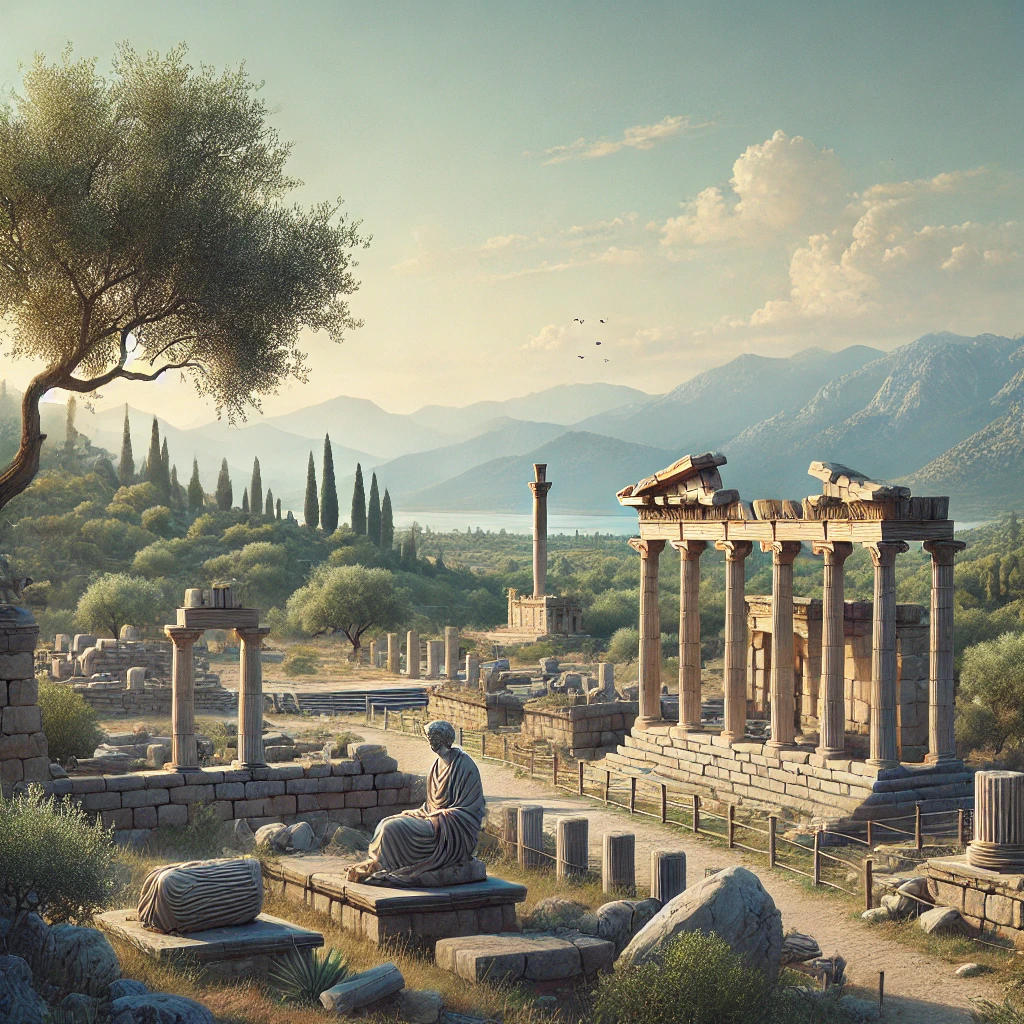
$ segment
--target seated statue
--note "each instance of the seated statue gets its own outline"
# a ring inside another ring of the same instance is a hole
[[[405,811],[384,819],[378,824],[369,847],[369,858],[349,869],[348,881],[398,887],[430,887],[481,881],[487,876],[484,865],[472,857],[478,842],[486,806],[479,771],[473,760],[460,748],[454,747],[455,728],[447,721],[432,721],[424,730],[432,748],[438,756],[428,774],[426,802],[418,809]]]

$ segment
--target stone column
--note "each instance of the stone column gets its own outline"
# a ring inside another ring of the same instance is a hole
[[[895,565],[897,555],[908,551],[908,545],[901,541],[880,541],[866,546],[871,555],[874,571],[872,674],[870,720],[870,754],[868,763],[882,767],[894,767],[899,764],[897,736],[897,689],[896,592]]]
[[[772,619],[772,653],[769,685],[771,738],[766,745],[770,748],[777,749],[793,745],[795,733],[794,617],[793,608],[793,564],[801,549],[801,543],[797,541],[762,542],[762,550],[773,552]]]
[[[686,852],[682,850],[666,849],[652,849],[651,854],[651,896],[665,904],[687,888]]]
[[[659,560],[666,541],[632,538],[628,544],[641,555],[639,622],[639,715],[634,724],[642,729],[661,721],[660,701],[661,691],[660,669],[661,665],[661,637],[658,580]]]
[[[598,663],[598,682],[606,701],[613,701],[615,698],[614,675],[614,663]]]
[[[444,641],[434,640],[427,640],[426,679],[438,679],[440,675],[440,667],[443,654]]]
[[[480,685],[480,664],[479,659],[476,655],[467,654],[466,665],[466,686],[479,689]]]
[[[932,556],[932,579],[930,613],[929,731],[929,749],[924,761],[933,764],[951,763],[957,760],[954,735],[953,617],[954,561],[956,554],[966,547],[965,542],[953,540],[926,541],[923,546]]]
[[[241,768],[266,767],[262,738],[263,716],[263,696],[261,650],[263,641],[270,631],[268,627],[236,628],[235,632],[240,642],[240,666],[238,744],[238,763]]]
[[[1019,875],[1024,871],[1024,773],[1008,771],[979,771],[975,776],[974,840],[967,846],[967,859],[972,866],[988,870]]]
[[[818,716],[820,729],[817,753],[823,757],[841,758],[845,748],[845,649],[844,626],[845,595],[844,586],[844,562],[852,554],[853,544],[846,542],[820,542],[813,545],[813,553],[824,556],[823,585],[822,656],[821,687]]]
[[[546,593],[547,541],[547,495],[552,483],[546,481],[546,464],[534,464],[535,480],[529,484],[534,497],[533,508],[533,559],[534,597],[543,597]]]
[[[559,817],[556,822],[556,877],[561,880],[584,876],[589,872],[589,820],[585,817]]]
[[[398,633],[387,633],[387,671],[391,674],[396,676],[400,674],[400,647]]]
[[[745,541],[718,541],[715,548],[725,551],[726,564],[725,589],[724,711],[722,738],[731,742],[741,742],[746,732],[746,618],[745,595],[745,561],[752,551],[752,543]]]
[[[411,630],[407,634],[407,663],[406,674],[409,679],[416,679],[420,678],[420,644],[418,632]]]
[[[672,542],[672,546],[679,552],[680,558],[679,677],[679,724],[689,730],[698,732],[701,728],[701,652],[699,596],[700,574],[700,557],[708,545],[704,540],[682,540]]]
[[[370,667],[377,668],[378,643],[375,639],[369,642],[369,661]]]
[[[449,683],[457,682],[459,659],[459,631],[457,627],[447,626],[444,629],[444,643],[445,671]]]
[[[168,625],[164,631],[172,643],[172,755],[171,762],[164,766],[172,770],[186,773],[199,771],[198,754],[195,727],[194,696],[194,669],[193,646],[202,635],[202,630]],[[241,692],[239,698],[241,704]]]

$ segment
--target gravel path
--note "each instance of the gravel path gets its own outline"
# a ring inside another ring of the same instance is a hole
[[[555,817],[565,814],[584,815],[590,820],[591,856],[599,861],[602,833],[627,829],[636,834],[638,883],[649,885],[650,849],[668,845],[686,850],[690,881],[704,877],[704,868],[743,864],[760,876],[782,913],[785,930],[794,929],[815,936],[826,955],[839,952],[847,959],[850,984],[864,989],[857,994],[873,996],[877,993],[878,971],[884,971],[886,1020],[903,1024],[969,1024],[971,997],[984,996],[1002,1001],[995,985],[985,978],[959,979],[953,976],[954,966],[879,935],[875,930],[848,916],[845,910],[828,899],[808,892],[798,884],[737,852],[712,846],[680,829],[602,806],[558,791],[540,781],[517,777],[511,769],[487,760],[479,765],[489,805],[499,807],[506,802],[529,802],[544,805],[546,830],[553,831]],[[401,769],[425,774],[434,758],[425,741],[413,736],[361,727],[357,730],[369,742],[382,742],[399,762]]]

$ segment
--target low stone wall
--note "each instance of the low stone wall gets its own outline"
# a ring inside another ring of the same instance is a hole
[[[430,693],[428,711],[431,718],[449,721],[457,728],[475,731],[483,731],[520,726],[523,719],[522,704],[509,694],[487,694],[475,692],[464,697],[450,691]]]
[[[14,785],[20,782],[47,782],[50,777],[47,741],[42,729],[41,713],[38,705],[38,686],[34,673],[34,649],[39,630],[30,613],[8,606],[0,606],[0,787],[5,795],[9,795]]]
[[[86,776],[55,780],[44,788],[55,795],[68,795],[114,830],[116,839],[141,842],[152,828],[163,826],[183,826],[190,821],[200,807],[209,806],[223,821],[246,819],[253,830],[267,823],[326,820],[353,827],[374,828],[381,819],[422,804],[421,777],[399,771],[397,763],[382,747],[375,752],[322,764],[287,764],[260,769],[206,768],[186,774],[163,770],[116,775]]]
[[[172,688],[170,680],[147,681],[142,691],[128,689],[119,682],[74,683],[74,688],[101,717],[137,716],[145,714],[170,715],[172,703]],[[238,708],[238,694],[221,686],[218,676],[213,675],[211,679],[197,680],[195,691],[195,713],[220,715],[236,713]]]
[[[543,739],[555,746],[568,748],[572,756],[584,760],[597,759],[623,743],[638,714],[638,702],[615,702],[557,708],[531,709],[528,705],[523,709],[522,736],[529,741]]]
[[[926,866],[930,890],[937,904],[956,908],[979,933],[994,933],[1000,937],[1011,940],[1018,946],[1024,946],[1024,876],[999,873],[974,867],[964,858],[938,858],[927,861]]]

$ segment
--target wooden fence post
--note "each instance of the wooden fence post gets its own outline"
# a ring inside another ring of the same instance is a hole
[[[365,697],[364,724],[369,725],[370,723],[370,707],[371,709],[370,698],[367,694]]]
[[[630,783],[629,810],[630,814],[635,814],[637,783],[637,780],[635,776],[630,776]]]
[[[458,732],[458,745],[463,748],[464,742],[464,738],[463,727],[459,725]]]
[[[735,805],[729,803],[727,814],[727,845],[729,849],[734,848],[735,842]]]
[[[698,794],[694,793],[692,796],[692,830],[694,834],[699,833],[700,813],[700,798]]]
[[[529,759],[529,772],[531,779],[535,776],[535,749],[531,746],[530,750]]]
[[[635,836],[631,833],[605,833],[603,837],[602,882],[603,892],[610,893],[620,890],[635,890]]]
[[[820,886],[820,872],[821,868],[820,853],[820,829],[816,829],[814,833],[813,842],[813,886]]]
[[[774,868],[776,865],[777,841],[776,843],[777,831],[777,823],[778,819],[776,815],[769,815],[768,820],[768,862],[770,868]]]
[[[664,782],[660,784],[661,821],[663,824],[667,822],[667,786]]]
[[[559,783],[558,779],[559,771],[559,758],[557,749],[553,749],[552,774],[552,782],[554,787],[557,788]]]
[[[869,850],[873,849],[873,821],[869,818],[866,823],[866,838],[867,846]]]
[[[866,857],[864,864],[865,907],[866,911],[873,909],[873,859],[870,857]]]
[[[921,805],[918,801],[915,805],[915,845],[917,851],[921,851],[923,847],[922,818]]]
[[[384,730],[387,731],[389,726],[389,710],[386,704],[384,707]]]
[[[584,817],[559,817],[556,822],[556,875],[559,880],[586,875],[589,870],[589,820]]]
[[[507,735],[503,737],[503,759],[505,763],[509,763],[509,746],[508,737]]]
[[[605,771],[604,800],[606,806],[609,802],[609,796],[611,776],[611,771],[607,769]]]
[[[584,796],[584,786],[585,764],[582,758],[578,763],[578,793],[580,797]]]

